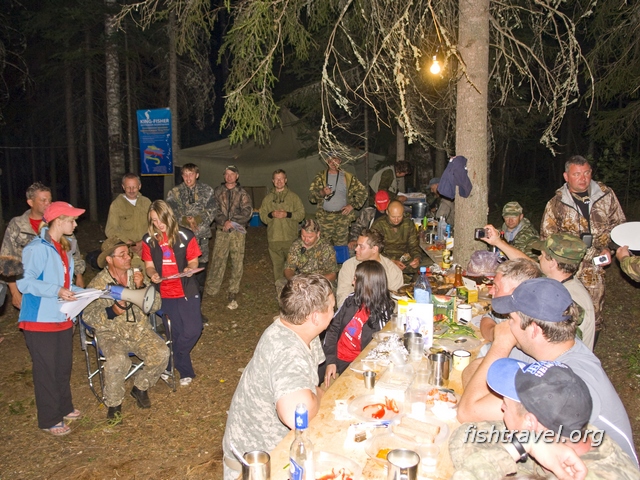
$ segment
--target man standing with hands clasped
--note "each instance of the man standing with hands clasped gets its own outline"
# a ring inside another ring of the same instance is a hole
[[[274,278],[276,282],[283,277],[284,265],[291,245],[298,235],[298,225],[305,217],[304,207],[298,195],[288,189],[286,171],[279,169],[273,172],[272,180],[274,187],[264,199],[260,207],[260,220],[267,225],[267,231],[269,250],[274,272]]]
[[[625,222],[625,215],[613,190],[605,185],[592,180],[592,167],[584,157],[577,155],[571,157],[565,164],[564,178],[566,183],[556,191],[556,195],[547,203],[541,224],[540,237],[543,241],[554,233],[570,233],[582,239],[587,249],[576,276],[588,291],[593,301],[595,311],[596,331],[594,346],[597,342],[599,332],[604,324],[602,313],[604,303],[605,277],[604,267],[611,262],[611,254],[608,247],[611,230],[618,225]]]
[[[235,298],[239,291],[243,270],[243,259],[244,261],[246,227],[252,215],[252,208],[251,199],[248,194],[238,183],[239,171],[235,165],[228,165],[224,171],[224,182],[214,189],[215,207],[216,236],[213,253],[213,264],[207,273],[206,294],[213,296],[217,295],[220,289],[226,268],[228,257],[231,256],[231,273],[229,281],[228,300],[227,308],[234,310],[239,306]]]

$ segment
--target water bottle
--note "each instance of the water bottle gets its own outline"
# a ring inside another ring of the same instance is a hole
[[[289,478],[292,480],[315,480],[314,464],[313,459],[313,446],[306,434],[306,430],[308,426],[308,411],[305,403],[301,403],[296,406],[295,413],[295,438],[290,447],[290,459]]]
[[[420,267],[420,275],[415,284],[414,289],[414,298],[417,303],[421,303],[426,304],[431,303],[431,299],[432,291],[429,281],[426,274],[426,267]]]

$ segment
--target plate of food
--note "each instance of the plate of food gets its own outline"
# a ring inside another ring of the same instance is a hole
[[[447,424],[434,417],[426,416],[420,420],[403,414],[399,423],[395,424],[391,427],[394,434],[407,438],[411,438],[418,445],[440,445],[448,439],[449,431]]]
[[[314,453],[315,480],[360,480],[362,473],[362,467],[353,460],[341,455],[322,451]]]
[[[354,398],[348,405],[348,413],[353,416],[363,421],[370,421],[393,420],[401,414],[401,408],[394,399],[381,395],[372,394],[370,395],[365,395]]]
[[[355,361],[350,364],[349,368],[356,373],[361,374],[367,371],[373,371],[379,373],[385,368],[380,361],[376,360],[365,360],[361,360]]]
[[[390,432],[376,434],[365,443],[365,451],[367,455],[378,463],[383,465],[387,463],[387,455],[391,450],[398,449],[407,449],[411,450],[415,449],[418,445],[415,441],[410,438]]]
[[[382,366],[387,366],[390,360],[389,356],[392,351],[399,350],[402,355],[408,356],[408,352],[404,346],[403,339],[398,335],[393,335],[389,336],[382,340],[370,351],[365,359],[368,360],[378,360]]]

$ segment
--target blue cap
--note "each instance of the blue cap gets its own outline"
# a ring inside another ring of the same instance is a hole
[[[494,298],[492,302],[492,309],[496,312],[502,314],[508,314],[512,312],[521,312],[537,320],[552,322],[560,322],[570,319],[570,315],[564,314],[573,301],[569,292],[562,284],[556,280],[548,278],[536,278],[524,281],[510,295]]]
[[[538,420],[543,426],[556,432],[561,429],[560,435],[569,437],[572,431],[581,429],[589,420],[593,407],[591,395],[585,382],[568,366],[559,362],[536,362],[528,365],[515,359],[505,358],[495,361],[490,367],[487,374],[487,383],[491,389],[502,396],[523,404],[526,410],[534,414]]]

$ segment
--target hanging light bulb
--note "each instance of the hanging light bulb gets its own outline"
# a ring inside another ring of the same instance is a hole
[[[435,75],[439,74],[441,71],[441,67],[438,60],[436,55],[434,55],[433,58],[433,62],[431,66],[430,67],[430,72]]]

